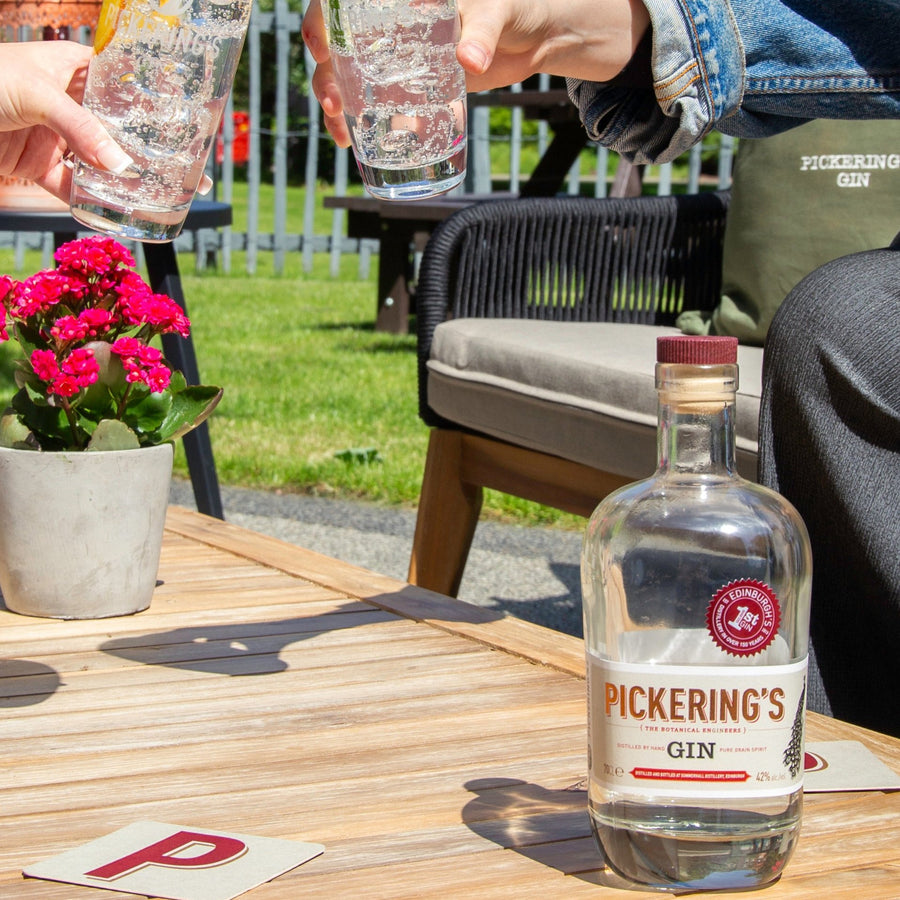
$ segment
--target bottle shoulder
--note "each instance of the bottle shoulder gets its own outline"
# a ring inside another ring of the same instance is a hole
[[[769,488],[736,475],[731,477],[652,477],[626,485],[607,495],[598,505],[591,516],[591,520],[614,518],[618,520],[641,519],[647,516],[676,517],[682,519],[692,514],[701,519],[708,519],[712,514],[731,515],[743,520],[757,516],[766,519],[773,517],[786,520],[805,530],[805,526],[798,511],[784,496]]]
[[[777,492],[743,479],[693,481],[662,479],[648,479],[620,489],[603,500],[590,518],[584,537],[585,554],[619,556],[632,553],[638,547],[663,548],[686,559],[713,553],[736,558],[750,556],[760,560],[792,558],[789,568],[809,567],[811,554],[807,529],[797,510]]]

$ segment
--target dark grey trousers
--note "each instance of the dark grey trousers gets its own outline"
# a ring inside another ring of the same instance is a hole
[[[803,280],[783,302],[770,328],[765,350],[760,432],[760,481],[787,497],[801,513],[811,536],[813,555],[809,708],[900,737],[900,234],[890,249],[855,254],[825,265]]]

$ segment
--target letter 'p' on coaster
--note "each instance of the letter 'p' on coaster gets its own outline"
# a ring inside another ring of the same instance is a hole
[[[325,848],[321,845],[142,821],[26,868],[22,874],[29,877],[173,900],[230,900],[320,855]]]

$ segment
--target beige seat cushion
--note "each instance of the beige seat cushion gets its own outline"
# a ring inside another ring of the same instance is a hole
[[[435,412],[458,425],[508,441],[634,479],[652,474],[656,463],[657,394],[653,382],[658,335],[681,333],[675,328],[627,324],[550,322],[533,320],[472,318],[444,322],[436,328],[429,361],[428,404]],[[737,451],[739,471],[748,478],[756,478],[757,431],[761,388],[762,348],[739,346],[740,387],[737,403]]]

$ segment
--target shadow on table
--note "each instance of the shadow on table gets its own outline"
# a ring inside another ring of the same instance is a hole
[[[183,627],[164,631],[133,634],[108,640],[99,646],[101,651],[144,665],[164,666],[234,676],[266,675],[285,671],[290,666],[280,655],[284,648],[323,633],[384,621],[390,616],[380,610],[366,609],[356,601],[321,615],[297,616],[271,621]]]
[[[587,795],[584,781],[559,791],[516,779],[497,777],[469,781],[464,786],[476,796],[463,807],[462,819],[473,832],[534,861],[556,869],[564,874],[592,884],[626,890],[634,888],[606,868],[591,833],[587,807]]]
[[[23,707],[37,704],[50,698],[62,684],[59,673],[53,668],[37,662],[21,659],[0,659],[0,709]]]
[[[583,637],[583,619],[581,589],[581,573],[579,564],[559,562],[549,562],[548,567],[550,572],[557,580],[563,589],[560,593],[533,597],[523,600],[511,596],[491,595],[490,600],[495,608],[527,621],[545,626],[579,638]]]

